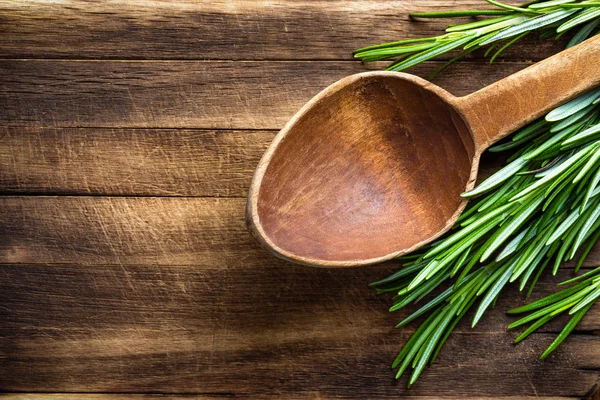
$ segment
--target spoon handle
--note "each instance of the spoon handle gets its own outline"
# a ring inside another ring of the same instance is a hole
[[[595,87],[600,86],[600,34],[579,44],[467,96],[455,99],[456,107],[463,113],[471,127],[478,151],[482,152],[495,142],[525,125],[542,116],[554,108]]]

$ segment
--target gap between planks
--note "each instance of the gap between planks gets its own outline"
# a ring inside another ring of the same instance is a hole
[[[105,391],[101,393],[85,392],[76,392],[54,393],[30,391],[26,393],[0,393],[0,399],[9,400],[70,400],[74,399],[81,400],[110,400],[108,399],[121,400],[137,399],[144,400],[163,400],[168,398],[169,400],[210,399],[221,399],[238,396],[234,392],[228,393],[192,393],[188,394],[184,393],[167,393],[151,392],[141,393],[111,392]],[[489,397],[470,397],[464,398],[470,400],[535,400],[540,398],[535,396],[501,397]],[[410,396],[410,400],[459,400],[456,396],[439,395],[441,396]],[[565,397],[554,396],[550,397],[544,397],[544,400],[573,400],[573,397]],[[596,400],[595,397],[590,400]]]

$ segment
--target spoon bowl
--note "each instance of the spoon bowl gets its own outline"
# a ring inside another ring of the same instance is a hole
[[[592,82],[570,79],[533,96],[538,82],[556,69],[556,59],[549,59],[469,96],[458,98],[425,80],[408,74],[392,72],[370,72],[349,76],[335,83],[316,96],[293,117],[277,136],[257,168],[248,198],[247,219],[250,230],[260,242],[280,257],[300,263],[321,266],[352,266],[376,263],[410,252],[446,232],[456,220],[467,203],[459,194],[474,187],[480,155],[488,146],[524,124],[542,115],[554,106],[600,83],[600,73],[590,71],[581,75],[596,77]],[[515,103],[514,95],[517,91],[521,94]],[[575,50],[583,51],[580,44]]]
[[[451,96],[442,90],[408,74],[376,72],[350,76],[315,98],[313,104],[287,127],[285,137],[271,155],[258,192],[257,209],[262,231],[281,255],[300,257],[306,262],[351,262],[355,260],[379,261],[400,249],[410,249],[433,237],[444,228],[464,204],[460,197],[470,179],[474,150],[474,143],[467,127],[454,107],[446,99]]]

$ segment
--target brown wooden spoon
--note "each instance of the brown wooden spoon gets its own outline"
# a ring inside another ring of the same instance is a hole
[[[280,131],[263,157],[254,175],[247,203],[247,223],[252,234],[279,257],[299,263],[320,266],[358,266],[380,262],[410,252],[440,236],[452,226],[466,205],[460,194],[474,187],[481,153],[495,142],[568,100],[600,84],[600,35],[510,76],[470,95],[458,98],[425,80],[408,74],[392,72],[369,72],[349,76],[333,84],[312,99]]]

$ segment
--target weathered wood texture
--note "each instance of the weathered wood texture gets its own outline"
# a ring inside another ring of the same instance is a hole
[[[255,167],[277,132],[273,130],[234,130],[91,128],[56,128],[0,127],[0,194],[88,195],[135,196],[246,197]],[[481,181],[503,166],[503,157],[488,153],[483,155],[478,177]]]
[[[518,291],[510,291],[473,331],[464,320],[448,343],[435,367],[428,369],[411,392],[405,390],[406,379],[394,384],[388,365],[415,325],[395,332],[392,327],[402,316],[386,312],[390,300],[376,295],[365,285],[398,267],[393,262],[365,269],[329,271],[291,265],[268,255],[249,238],[243,222],[244,198],[255,165],[275,133],[300,106],[328,84],[348,74],[381,67],[350,61],[353,48],[386,40],[439,34],[446,21],[408,22],[406,11],[481,7],[481,0],[243,1],[119,1],[109,4],[70,1],[50,2],[20,0],[0,3],[0,195],[0,239],[0,392],[26,391],[32,394],[0,394],[4,399],[135,399],[181,398],[396,398],[413,395],[415,399],[544,396],[583,397],[599,386],[600,312],[596,306],[562,347],[544,363],[536,359],[566,321],[562,318],[517,347],[509,344],[517,333],[504,331],[511,319],[503,311],[525,301]],[[480,61],[452,67],[436,82],[458,96],[470,93],[559,50],[563,43],[532,38],[501,56],[506,62],[490,66]],[[555,282],[572,275],[568,269],[541,281],[537,297],[555,291]],[[423,77],[441,63],[431,62],[412,70]],[[600,249],[589,258],[589,266],[600,263]]]
[[[179,128],[260,129],[280,129],[303,104],[328,85],[349,74],[365,71],[365,67],[357,62],[324,61],[306,62],[226,62],[200,61],[146,62],[26,60],[1,60],[0,65],[0,103],[4,104],[0,111],[0,125],[10,126]],[[459,65],[449,73],[442,75],[436,83],[457,95],[467,94],[525,67],[528,63],[508,62],[500,64]],[[425,77],[440,66],[439,62],[431,62],[416,68],[413,72]]]
[[[395,331],[391,327],[401,315],[386,313],[387,298],[373,296],[366,283],[381,273],[372,269],[332,270],[295,266],[270,266],[266,257],[263,266],[232,269],[220,266],[206,267],[127,266],[121,265],[87,268],[77,265],[1,265],[0,297],[3,339],[0,343],[2,388],[9,391],[146,392],[183,392],[249,398],[268,396],[292,398],[330,398],[338,396],[364,398],[396,398],[405,392],[405,379],[394,385],[389,374],[388,363],[413,328]],[[522,296],[512,290],[503,299],[490,316],[472,331],[465,321],[452,336],[434,368],[429,369],[410,394],[432,396],[441,392],[458,397],[468,396],[531,395],[583,396],[596,382],[600,365],[600,336],[575,334],[545,363],[536,358],[556,334],[541,333],[515,347],[510,343],[517,333],[503,331],[510,319],[503,311],[522,302]],[[591,313],[581,325],[581,329],[600,330],[600,321]],[[548,294],[557,279],[545,279],[537,295]],[[443,382],[452,376],[461,376],[450,385]],[[555,325],[548,330],[555,333],[561,326]],[[558,280],[569,276],[561,272]]]
[[[247,196],[253,173],[262,155],[276,134],[275,130],[216,130],[182,129],[69,128],[0,127],[0,194],[14,194],[144,196],[243,197]],[[483,179],[501,166],[501,158],[484,155],[479,176]]]
[[[267,256],[273,262],[266,251],[262,251],[247,232],[244,222],[244,199],[194,198],[95,197],[64,197],[10,196],[0,198],[0,263],[68,263],[84,265],[111,265],[115,264],[138,265],[187,265],[193,267],[232,269],[240,273],[248,268],[263,265]],[[591,266],[600,264],[600,248],[588,257],[586,265]],[[281,261],[277,261],[279,266],[288,265]]]
[[[326,59],[351,59],[351,53],[356,48],[382,42],[442,34],[450,20],[434,20],[410,22],[408,13],[412,11],[453,10],[457,9],[490,8],[480,0],[392,0],[361,0],[349,2],[338,0],[285,0],[276,2],[235,0],[161,2],[140,0],[111,2],[110,8],[102,3],[82,2],[71,0],[56,2],[31,2],[19,0],[1,3],[0,8],[0,31],[4,40],[0,44],[0,57],[7,58],[188,59],[295,59],[305,60]],[[501,57],[508,59],[540,59],[559,51],[566,41],[547,40],[540,43],[532,34],[518,50],[509,48]]]
[[[32,394],[17,393],[13,394],[0,394],[0,398],[7,400],[71,400],[75,399],[80,400],[106,400],[110,399],[119,400],[128,400],[132,399],[147,400],[164,400],[166,396],[159,394],[87,394],[80,393],[76,394],[44,394],[38,393]],[[167,399],[176,400],[222,399],[224,396],[214,395],[191,395],[169,395]],[[539,396],[497,397],[484,396],[486,397],[468,397],[472,400],[507,400],[511,399],[530,400],[539,399]],[[440,396],[410,396],[411,400],[439,400]],[[571,399],[571,397],[563,397],[553,396],[551,397],[544,397],[544,400],[562,400]],[[443,400],[462,400],[461,398],[449,396],[445,396]]]
[[[88,128],[58,128],[0,127],[0,193],[77,194],[112,195],[246,197],[255,167],[277,131],[267,130],[209,130]]]

